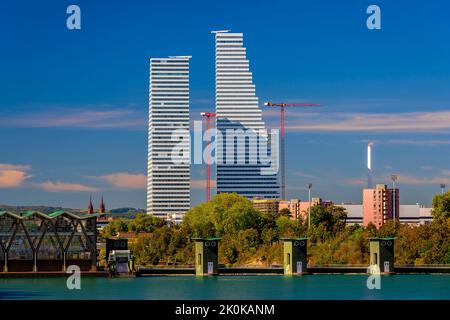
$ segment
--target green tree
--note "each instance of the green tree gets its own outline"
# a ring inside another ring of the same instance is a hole
[[[332,206],[325,207],[318,205],[314,205],[316,206],[311,207],[311,224],[317,227],[321,224],[327,232],[332,232],[332,231],[336,232],[341,231],[345,228],[345,223],[347,216],[344,208],[336,206],[330,205]]]
[[[281,216],[290,217],[291,215],[291,213],[289,209],[288,208],[284,208],[280,210],[278,215]]]
[[[128,230],[128,221],[121,219],[115,219],[111,221],[102,229],[101,235],[102,237],[107,238],[115,236],[119,233],[122,232],[127,232]]]
[[[137,233],[140,232],[153,232],[157,229],[162,227],[162,226],[166,225],[166,222],[162,219],[159,218],[152,215],[144,214],[137,214],[134,220],[131,221],[128,225],[128,231]]]
[[[432,201],[432,213],[433,219],[449,218],[450,216],[450,190],[442,195],[435,195]]]
[[[259,231],[263,229],[265,218],[261,213],[253,207],[251,201],[234,193],[229,194],[225,193],[217,194],[211,201],[199,205],[188,211],[183,220],[182,227],[187,229],[194,236],[204,237],[213,236],[222,236],[226,234],[237,234],[239,231],[254,228]]]

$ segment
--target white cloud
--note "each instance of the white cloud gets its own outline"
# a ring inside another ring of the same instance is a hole
[[[443,183],[450,186],[450,170],[443,169],[439,169],[438,172],[433,175],[425,176],[419,176],[410,174],[402,173],[397,174],[398,178],[398,185],[438,185]],[[367,179],[357,178],[350,179],[344,180],[345,185],[361,186],[365,186],[367,183]],[[379,181],[384,181],[384,183],[390,183],[391,180],[390,175],[382,175],[380,178],[375,179]],[[431,169],[427,167],[428,172]]]
[[[34,111],[27,113],[23,113],[0,117],[0,126],[5,127],[34,128],[92,128],[97,129],[120,128],[136,129],[140,130],[145,129],[146,125],[145,119],[136,110],[129,108],[109,108],[105,112],[104,107],[100,110],[93,108],[80,108],[61,107],[57,108],[45,109],[38,112]]]
[[[27,172],[32,168],[28,165],[24,165],[4,164],[0,164],[0,188],[6,189],[7,188],[17,188],[23,185],[24,181],[32,177]]]
[[[55,182],[47,181],[47,182],[35,184],[35,187],[50,192],[95,192],[100,191],[100,189],[81,184],[75,183]]]
[[[383,132],[435,132],[450,131],[450,111],[438,111],[434,112],[421,112],[399,113],[324,113],[305,113],[300,116],[293,114],[288,117],[286,128],[291,131],[319,131],[350,132],[372,132],[376,131]]]
[[[116,187],[127,189],[145,189],[147,185],[147,179],[146,175],[142,174],[132,174],[125,172],[120,172],[118,173],[114,173],[106,175],[91,177],[90,178],[100,179]]]

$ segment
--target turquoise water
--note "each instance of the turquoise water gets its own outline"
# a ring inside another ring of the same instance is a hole
[[[381,276],[381,290],[369,290],[366,285],[367,275],[308,275],[291,277],[277,276],[223,276],[202,278],[191,276],[146,277],[142,278],[81,278],[81,290],[67,290],[65,278],[35,279],[0,279],[0,299],[118,299],[122,300],[131,299],[173,299],[177,300],[186,299],[200,300],[205,299],[253,299],[257,300],[272,299],[329,299],[334,300],[359,299],[441,299],[450,300],[450,275],[403,275]]]

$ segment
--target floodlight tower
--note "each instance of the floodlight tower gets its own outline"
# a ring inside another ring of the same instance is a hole
[[[398,178],[398,176],[394,174],[395,175],[391,175],[391,179],[393,184],[393,191],[392,195],[393,201],[393,215],[394,225],[395,227],[396,211],[396,194],[397,196],[396,187],[396,182]]]
[[[308,198],[309,202],[308,211],[308,229],[310,228],[311,218],[311,193],[312,183],[309,183],[308,186]]]

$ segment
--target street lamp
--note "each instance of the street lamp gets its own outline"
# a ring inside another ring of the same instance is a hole
[[[398,178],[398,176],[396,175],[391,175],[391,179],[393,184],[393,215],[394,225],[395,227],[396,211],[396,182]]]
[[[445,190],[446,185],[444,184],[440,184],[441,191],[441,195],[443,195]]]
[[[308,214],[308,229],[310,228],[311,218],[311,193],[312,183],[309,183],[308,186],[308,197],[309,201]]]

